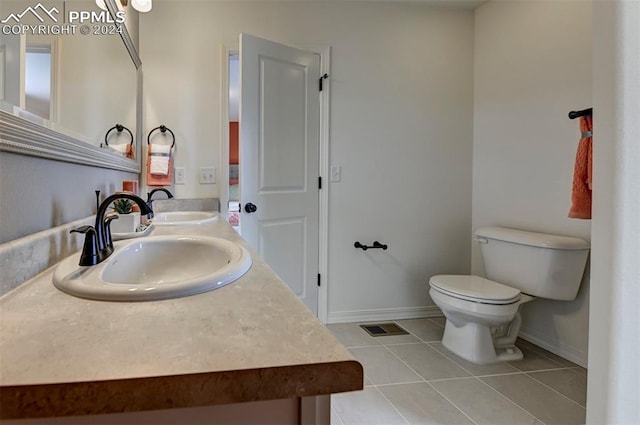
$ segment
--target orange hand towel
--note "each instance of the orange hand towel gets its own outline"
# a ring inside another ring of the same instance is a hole
[[[579,143],[575,163],[572,193],[572,204],[568,215],[570,218],[591,219],[592,191],[592,116],[584,116],[580,118],[580,128],[582,133],[582,137]]]
[[[125,156],[130,159],[135,159],[135,152],[132,145],[130,143],[129,145],[127,145]]]

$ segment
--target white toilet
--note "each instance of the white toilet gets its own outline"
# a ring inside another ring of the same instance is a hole
[[[519,306],[538,297],[557,300],[572,300],[576,297],[583,275],[589,251],[589,242],[577,238],[537,233],[501,227],[484,227],[476,230],[475,237],[480,246],[487,279],[478,276],[458,275],[438,275],[430,278],[430,296],[447,318],[442,342],[445,347],[460,357],[477,364],[487,364],[523,359],[522,353],[515,345],[521,322]]]

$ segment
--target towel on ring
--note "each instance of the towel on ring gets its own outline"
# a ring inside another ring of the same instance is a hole
[[[149,149],[150,161],[150,173],[154,175],[158,175],[165,176],[169,174],[169,162],[171,155],[171,145],[151,144]]]
[[[108,145],[109,148],[117,152],[122,154],[126,154],[128,144],[120,144],[118,145]]]
[[[592,116],[584,116],[580,118],[580,128],[582,136],[577,149],[572,190],[572,204],[568,215],[570,218],[587,219],[591,219],[592,191],[592,133],[593,129]]]
[[[121,154],[130,159],[134,159],[134,154],[133,147],[129,144],[120,144],[118,145],[108,145],[109,148]]]

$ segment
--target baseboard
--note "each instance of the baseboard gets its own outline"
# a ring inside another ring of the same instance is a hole
[[[438,306],[397,308],[377,309],[347,311],[329,312],[327,324],[375,321],[386,320],[396,320],[420,318],[437,317],[444,316]]]
[[[572,362],[586,368],[588,360],[588,353],[573,346],[566,345],[559,342],[552,342],[547,340],[544,335],[531,329],[522,328],[519,333],[519,337]]]

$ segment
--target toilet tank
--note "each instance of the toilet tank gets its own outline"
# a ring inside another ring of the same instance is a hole
[[[488,279],[519,289],[523,293],[538,297],[559,300],[573,300],[577,295],[584,271],[589,251],[589,243],[582,239],[493,226],[478,228],[475,233],[476,239],[480,245],[483,262]]]

